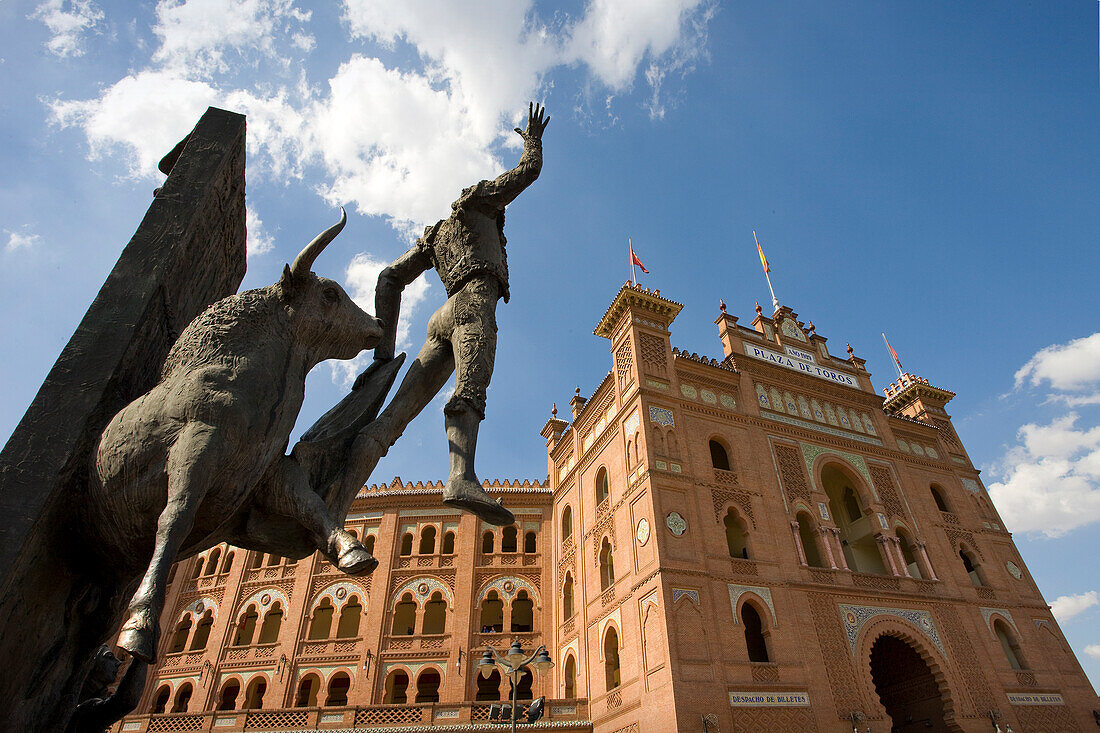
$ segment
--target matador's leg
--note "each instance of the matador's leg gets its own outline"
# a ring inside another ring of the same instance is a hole
[[[451,467],[443,498],[444,504],[472,512],[488,523],[500,526],[514,523],[514,515],[483,490],[476,475],[474,465],[478,427],[484,416],[486,393],[495,362],[496,336],[495,310],[498,293],[496,283],[491,281],[472,281],[456,296],[455,313],[456,324],[451,339],[456,367],[455,392],[445,407],[445,421],[450,450]]]

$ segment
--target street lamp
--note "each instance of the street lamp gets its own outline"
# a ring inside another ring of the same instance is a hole
[[[487,646],[478,664],[479,673],[486,678],[494,668],[500,667],[511,682],[512,688],[511,712],[512,726],[512,731],[516,731],[518,682],[525,668],[532,667],[540,673],[549,671],[554,665],[545,646],[541,645],[529,657],[523,649],[517,639],[505,654],[501,655],[491,646]]]

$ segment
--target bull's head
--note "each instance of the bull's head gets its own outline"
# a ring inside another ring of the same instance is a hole
[[[365,312],[352,300],[338,283],[330,279],[316,276],[310,269],[315,259],[346,225],[346,213],[341,206],[341,218],[338,223],[321,233],[300,252],[292,264],[285,266],[279,284],[293,316],[301,342],[313,349],[313,363],[329,359],[351,359],[362,351],[376,346],[383,334],[379,321]]]

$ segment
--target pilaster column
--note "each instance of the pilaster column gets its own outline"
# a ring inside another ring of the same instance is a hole
[[[938,581],[938,579],[931,564],[926,551],[926,543],[918,539],[915,543],[924,562],[925,567],[927,570],[930,580],[934,581]]]
[[[835,561],[831,543],[829,539],[830,529],[826,527],[820,527],[819,529],[831,569],[836,570],[838,567]]]
[[[903,577],[913,577],[909,572],[907,564],[905,560],[904,554],[901,548],[899,537],[893,537],[889,539],[899,560],[899,564]]]
[[[795,545],[800,564],[803,566],[807,566],[807,562],[804,550],[801,541],[799,530],[799,525],[797,521],[791,521],[791,527]]]
[[[881,533],[876,536],[876,541],[879,547],[880,553],[885,561],[887,561],[890,568],[894,576],[901,576],[898,571],[896,562],[892,553],[887,546],[889,539]]]
[[[831,532],[833,536],[839,554],[839,558],[844,571],[851,571],[847,563],[846,558],[843,552],[843,547],[839,535],[840,533],[838,528],[831,528]]]

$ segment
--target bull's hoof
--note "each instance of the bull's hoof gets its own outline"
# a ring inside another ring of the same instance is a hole
[[[118,636],[117,645],[136,659],[150,665],[155,663],[156,634],[154,630],[140,624],[137,616],[132,616],[124,626]]]
[[[448,481],[443,493],[443,504],[447,506],[470,512],[474,514],[487,523],[497,526],[512,525],[515,521],[514,515],[510,511],[503,507],[499,500],[495,499],[485,492],[479,483],[466,479],[452,479]]]
[[[361,547],[353,547],[345,552],[341,555],[337,564],[339,569],[343,572],[350,575],[365,575],[371,573],[378,566],[378,561],[365,549]]]

